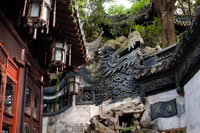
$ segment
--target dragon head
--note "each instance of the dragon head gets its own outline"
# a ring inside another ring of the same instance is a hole
[[[105,75],[107,76],[107,75],[115,73],[118,70],[123,69],[123,70],[127,68],[131,65],[137,65],[139,60],[140,52],[141,45],[145,43],[144,42],[138,31],[133,31],[135,32],[130,33],[127,39],[124,37],[123,36],[118,38],[115,40],[109,41],[109,43],[105,43],[104,47],[104,51],[105,50],[109,51],[104,53],[106,53],[104,57],[103,55],[103,67],[105,71]],[[111,49],[108,49],[109,48]]]
[[[139,32],[137,31],[133,31],[135,32],[130,33],[128,37],[128,46],[127,44],[128,48],[128,51],[132,50],[130,49],[135,49],[139,47],[140,48],[143,43],[144,45],[144,42]]]
[[[126,41],[124,41],[121,45],[115,52],[112,56],[112,62],[117,62],[119,61],[121,57],[128,55],[133,51],[137,49],[137,48],[141,48],[141,45],[145,43],[144,42],[139,32],[137,31],[133,31],[135,32],[131,32],[128,37]]]

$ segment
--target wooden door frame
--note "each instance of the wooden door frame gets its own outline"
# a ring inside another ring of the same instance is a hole
[[[6,73],[7,69],[6,70],[7,66],[4,66],[2,64],[2,66],[4,70],[5,71],[4,76],[2,79],[3,85],[3,89],[2,104],[2,111],[0,115],[1,116],[0,121],[0,133],[1,133],[2,129],[2,128],[3,124],[2,126],[3,121],[4,109],[4,105],[5,93],[5,89],[7,78],[7,71]],[[0,41],[0,50],[1,48],[0,53],[2,49],[2,53],[3,51],[7,59],[6,61],[6,65],[7,65],[8,61],[8,54],[4,48],[2,43]]]
[[[2,118],[0,118],[1,119],[3,120],[0,123],[0,133],[2,130],[2,124],[4,121],[3,116],[4,118],[4,102],[6,89],[7,77],[8,77],[13,81],[16,83],[16,87],[14,98],[14,107],[12,103],[12,105],[14,109],[13,113],[12,128],[13,126],[12,132],[15,133],[16,133],[17,125],[18,104],[17,104],[19,101],[20,82],[21,76],[21,68],[17,66],[13,60],[11,59],[6,51],[3,46],[1,42],[0,45],[0,46],[4,53],[6,53],[7,59],[7,64],[5,70],[5,75],[3,80],[4,84],[3,89],[4,93],[3,91],[2,107],[2,115],[1,113]],[[16,71],[16,77],[14,77],[11,73],[13,72],[11,71]],[[12,66],[14,70],[13,70],[7,66],[11,65],[11,68]]]

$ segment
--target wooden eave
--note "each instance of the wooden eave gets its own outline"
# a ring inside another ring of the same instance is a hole
[[[86,54],[86,50],[84,45],[82,36],[80,30],[80,28],[76,22],[77,17],[73,15],[72,10],[72,5],[70,1],[71,0],[57,0],[56,21],[56,30],[58,34],[59,37],[67,41],[68,44],[71,44],[72,48],[72,65],[78,66],[83,64],[84,63],[85,63]]]

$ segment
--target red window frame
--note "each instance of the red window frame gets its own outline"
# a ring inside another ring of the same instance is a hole
[[[17,103],[18,103],[19,99],[20,82],[21,76],[21,68],[19,68],[9,56],[5,49],[4,48],[2,43],[0,41],[0,52],[2,52],[6,55],[7,59],[7,64],[4,69],[5,69],[4,77],[2,81],[3,81],[3,87],[0,89],[4,92],[3,93],[2,99],[0,99],[1,104],[0,107],[2,111],[0,113],[0,131],[2,131],[2,123],[8,124],[8,125],[12,127],[12,129],[13,133],[16,133],[17,123],[17,122],[18,104],[14,104]],[[16,89],[14,90],[14,94],[12,100],[12,105],[13,113],[9,113],[4,111],[4,104],[6,88],[7,78],[8,76],[16,85]],[[6,114],[7,115],[11,117],[10,119],[6,118]],[[2,66],[1,62],[0,65]],[[5,119],[4,117],[5,114]]]

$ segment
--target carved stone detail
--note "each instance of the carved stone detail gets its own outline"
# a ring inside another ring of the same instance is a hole
[[[144,83],[140,85],[141,87],[141,88],[145,89],[145,92],[149,92],[153,90],[159,89],[166,86],[166,85],[173,84],[175,83],[175,79],[174,75],[169,75],[167,76],[158,78],[149,82]]]

